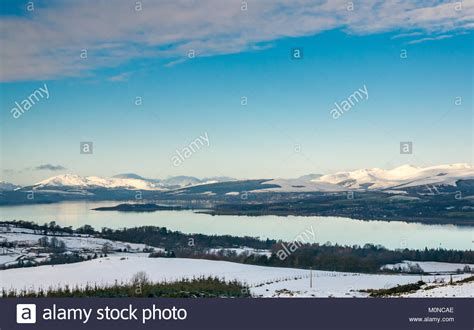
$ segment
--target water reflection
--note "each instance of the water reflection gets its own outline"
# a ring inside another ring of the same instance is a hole
[[[26,220],[40,223],[55,221],[60,225],[78,227],[88,223],[97,229],[104,227],[117,228],[147,225],[164,226],[172,230],[178,230],[186,233],[223,234],[287,240],[292,240],[303,231],[313,228],[315,232],[315,242],[322,243],[328,242],[349,245],[370,243],[379,244],[391,249],[402,248],[435,248],[440,247],[454,249],[472,249],[472,243],[474,235],[474,229],[467,227],[462,227],[451,225],[427,225],[414,223],[375,221],[365,221],[334,217],[302,217],[290,216],[286,217],[268,216],[251,217],[243,216],[212,216],[204,214],[197,214],[190,211],[164,211],[149,213],[124,213],[113,211],[99,212],[90,209],[101,206],[114,206],[117,202],[66,202],[46,205],[9,206],[0,208],[1,220]]]

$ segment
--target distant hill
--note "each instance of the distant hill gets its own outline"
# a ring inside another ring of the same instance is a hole
[[[0,191],[12,191],[16,189],[20,188],[20,186],[10,183],[2,181],[0,181]]]

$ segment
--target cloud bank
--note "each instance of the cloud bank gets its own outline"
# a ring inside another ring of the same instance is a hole
[[[66,170],[66,168],[60,165],[45,164],[34,167],[34,170],[42,170],[57,171]]]
[[[7,15],[3,13],[0,17],[0,81],[39,80],[93,75],[95,70],[117,66],[137,58],[156,58],[166,60],[168,64],[179,63],[187,59],[189,51],[193,50],[197,56],[208,56],[234,53],[260,49],[278,38],[307,36],[334,29],[341,29],[350,34],[370,34],[393,31],[405,34],[415,33],[419,39],[435,40],[443,38],[436,36],[468,31],[474,28],[474,1],[380,0],[354,1],[329,0],[325,1],[293,0],[196,0],[135,1],[125,0],[104,1],[100,0],[63,1],[53,0],[38,5],[32,11],[20,10],[21,15]],[[123,80],[124,76],[118,76],[110,80]]]

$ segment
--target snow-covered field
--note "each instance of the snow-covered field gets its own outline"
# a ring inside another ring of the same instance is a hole
[[[409,267],[418,265],[424,272],[429,273],[453,273],[464,269],[468,267],[472,270],[474,270],[474,265],[472,264],[447,263],[441,262],[431,262],[409,261],[403,261],[402,263],[392,264],[386,265],[381,268],[384,269],[389,269],[391,270],[396,269],[400,269],[403,271],[408,271]]]
[[[462,285],[455,285],[437,286],[436,288],[425,290],[418,290],[417,292],[403,295],[405,297],[418,297],[429,298],[434,297],[438,298],[461,297],[474,297],[474,282],[469,282],[471,283],[466,283]]]
[[[30,229],[24,228],[0,226],[0,242],[5,243],[10,243],[11,246],[0,248],[0,266],[14,266],[21,262],[29,262],[36,264],[47,261],[51,257],[51,253],[40,252],[39,247],[39,239],[45,237],[45,235]],[[164,251],[164,249],[148,246],[144,244],[139,244],[116,241],[93,237],[86,235],[67,235],[64,233],[55,235],[46,235],[50,241],[53,237],[66,245],[64,253],[76,253],[84,257],[91,256],[94,254],[102,254],[105,245],[108,251],[126,251],[132,253],[139,253],[144,251],[150,251],[151,247],[155,251]]]
[[[249,284],[251,293],[257,297],[366,297],[367,293],[359,292],[359,290],[389,288],[401,284],[414,283],[420,279],[420,275],[378,275],[321,271],[313,271],[312,288],[310,288],[310,270],[256,266],[220,261],[193,259],[167,258],[147,258],[145,254],[123,254],[115,256],[71,264],[12,269],[0,271],[0,284],[3,289],[33,289],[53,287],[68,285],[105,284],[111,284],[129,281],[133,275],[140,271],[146,272],[152,281],[173,280],[203,276],[215,276],[228,280],[237,280]],[[436,279],[437,283],[429,283],[433,285],[441,285],[441,282],[449,283],[449,275],[440,276],[424,276],[423,281],[432,282]],[[473,297],[472,284],[459,286],[458,296]],[[457,281],[470,275],[453,275],[453,281]],[[437,292],[433,289],[428,293],[433,295]]]
[[[81,250],[85,249],[94,250],[100,250],[106,242],[112,245],[112,249],[124,249],[136,251],[141,251],[149,246],[142,244],[129,243],[117,241],[113,241],[105,239],[87,236],[88,235],[73,235],[67,236],[63,235],[55,236],[48,235],[49,238],[55,237],[65,243],[67,248],[71,250]],[[41,234],[34,234],[31,230],[27,229],[13,228],[16,230],[10,233],[6,232],[0,232],[0,241],[5,240],[8,242],[16,242],[20,245],[25,246],[35,246],[40,238],[46,236]]]
[[[0,266],[12,266],[22,261],[28,261],[35,264],[46,261],[50,258],[51,253],[40,253],[38,250],[39,245],[38,240],[46,235],[36,234],[33,230],[22,228],[10,227],[8,232],[0,230],[0,242],[10,243],[14,246],[0,249]],[[59,235],[55,236],[47,235],[48,239],[54,237],[59,241],[64,242],[65,246],[65,252],[70,253],[78,253],[79,255],[86,256],[96,253],[101,253],[107,244],[109,250],[114,251],[127,251],[137,253],[151,248],[144,244],[138,244],[115,241],[83,235]],[[163,251],[163,249],[153,248],[154,251]],[[5,227],[0,227],[0,229],[5,229]]]
[[[46,236],[30,229],[14,227],[9,227],[7,232],[5,227],[0,227],[0,242],[14,243],[14,247],[10,247],[0,251],[0,266],[11,266],[17,264],[20,259],[27,260],[37,263],[46,260],[49,256],[48,254],[38,253],[39,239]],[[109,253],[120,251],[131,253],[139,253],[145,251],[150,252],[152,248],[154,252],[164,252],[165,248],[153,247],[143,244],[130,243],[111,240],[84,235],[65,235],[64,233],[60,235],[47,235],[48,239],[54,238],[65,243],[67,253],[78,253],[79,255],[86,256],[96,253],[103,253],[103,249],[106,244],[108,245]],[[243,254],[253,254],[271,256],[270,250],[260,250],[247,247],[241,247],[239,248],[211,248],[206,251],[210,254],[217,254],[229,252],[233,252],[238,255]]]
[[[269,257],[271,256],[271,250],[257,249],[246,247],[242,247],[240,248],[214,248],[208,249],[208,253],[213,254],[217,254],[227,252],[233,252],[237,255],[245,254],[250,255],[263,255]]]
[[[84,257],[90,257],[93,253],[97,259],[67,264],[38,266],[40,262],[47,261],[51,256],[51,252],[42,252],[38,241],[44,234],[23,228],[11,227],[0,227],[0,241],[10,244],[0,250],[0,265],[11,266],[26,260],[32,261],[36,266],[31,267],[0,270],[0,288],[20,290],[24,289],[35,290],[42,288],[65,286],[83,286],[87,284],[108,285],[129,281],[138,272],[145,271],[151,280],[158,282],[205,276],[218,277],[227,280],[237,280],[248,285],[253,296],[258,297],[367,297],[367,293],[360,291],[370,289],[386,289],[405,284],[415,283],[421,279],[420,275],[408,274],[368,274],[322,271],[258,266],[211,260],[170,258],[148,258],[151,246],[115,241],[83,235],[62,235],[48,236],[50,240],[54,237],[65,244],[65,253],[76,253]],[[427,283],[426,287],[436,287],[429,290],[424,290],[405,296],[448,297],[473,297],[472,282],[459,285],[448,285],[452,275],[454,283],[472,274],[455,274],[459,269],[463,269],[467,266],[474,270],[474,265],[454,264],[434,262],[418,262],[404,261],[403,263],[383,266],[390,269],[408,269],[410,265],[416,264],[424,271],[433,275],[422,275],[423,281]],[[258,250],[246,247],[221,249],[208,249],[208,253],[215,254],[231,251],[237,254],[248,254],[271,255],[269,250]],[[102,250],[107,243],[108,247],[107,257]],[[154,251],[163,251],[165,249],[154,247]]]

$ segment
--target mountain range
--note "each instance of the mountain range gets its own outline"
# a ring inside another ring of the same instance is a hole
[[[63,174],[45,179],[31,186],[24,187],[0,181],[0,191],[31,190],[66,191],[71,190],[116,189],[133,190],[160,191],[165,192],[190,188],[198,186],[203,190],[228,182],[235,186],[243,182],[256,182],[254,192],[336,192],[353,190],[374,191],[400,191],[419,186],[455,186],[459,180],[474,180],[474,168],[467,164],[451,164],[426,167],[419,167],[411,165],[405,165],[388,170],[378,168],[360,169],[352,171],[346,171],[323,175],[317,174],[306,175],[295,179],[279,179],[239,180],[228,177],[214,177],[201,179],[190,176],[177,176],[164,179],[149,179],[133,173],[120,174],[109,178],[94,176],[81,176],[74,174]]]
[[[226,181],[232,181],[232,178],[209,178],[199,179],[195,177],[187,176],[177,176],[164,179],[153,179],[145,178],[133,173],[126,173],[107,178],[95,176],[89,176],[85,177],[74,174],[64,174],[48,178],[26,188],[34,190],[55,190],[80,189],[84,190],[101,188],[106,189],[150,190],[163,191],[167,191],[175,189],[203,184],[208,184]]]
[[[390,170],[386,170],[378,168],[362,169],[351,171],[336,172],[332,174],[322,175],[308,180],[306,176],[300,178],[295,180],[281,179],[272,180],[265,183],[279,185],[281,190],[290,191],[334,191],[357,190],[404,190],[411,187],[422,186],[456,186],[457,181],[465,179],[474,179],[474,168],[467,164],[450,164],[448,165],[442,165],[426,167],[419,167],[411,165],[404,165]],[[277,190],[275,187],[267,190]]]

